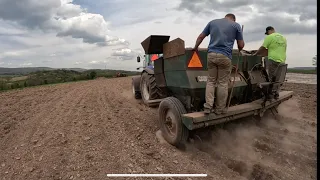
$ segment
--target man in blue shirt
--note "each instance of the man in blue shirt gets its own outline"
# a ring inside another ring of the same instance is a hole
[[[210,40],[208,48],[207,64],[208,70],[208,74],[205,98],[206,96],[206,102],[204,105],[204,113],[209,114],[213,107],[214,101],[215,87],[217,84],[217,97],[214,112],[217,114],[226,113],[226,103],[228,95],[228,85],[232,68],[232,62],[231,64],[233,46],[236,39],[239,51],[243,50],[244,44],[243,37],[241,28],[239,24],[235,22],[236,19],[234,14],[227,14],[224,18],[220,19],[216,19],[209,22],[201,34],[197,38],[195,46],[192,50],[197,50],[199,46],[203,40],[206,36],[210,35]]]

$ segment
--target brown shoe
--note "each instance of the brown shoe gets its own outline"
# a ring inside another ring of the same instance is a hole
[[[211,109],[205,108],[204,109],[204,113],[206,114],[210,114],[212,112]]]
[[[220,115],[221,113],[222,112],[215,109],[213,112],[217,115]]]
[[[222,110],[218,109],[220,110],[215,109],[214,112],[214,113],[218,115],[222,114],[226,114],[227,112],[227,110],[225,109]]]

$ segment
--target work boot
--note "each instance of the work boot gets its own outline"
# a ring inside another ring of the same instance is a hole
[[[216,115],[225,114],[227,113],[227,109],[225,108],[223,109],[214,109],[214,112]]]
[[[212,112],[211,109],[207,108],[204,108],[204,113],[206,114],[210,114]]]

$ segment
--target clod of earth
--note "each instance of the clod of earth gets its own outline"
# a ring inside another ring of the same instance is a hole
[[[173,163],[178,164],[178,161],[176,160],[174,160]]]
[[[162,168],[158,167],[156,167],[156,171],[157,170],[161,172],[162,170]]]
[[[84,140],[87,141],[91,139],[90,137],[84,137]]]

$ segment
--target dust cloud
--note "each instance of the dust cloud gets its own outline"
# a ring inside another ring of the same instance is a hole
[[[307,150],[303,146],[303,137],[312,140],[311,132],[307,130],[309,127],[307,123],[304,123],[303,114],[299,107],[299,102],[295,99],[291,99],[277,106],[278,113],[273,114],[271,111],[267,111],[262,119],[250,117],[241,119],[221,125],[204,129],[197,130],[191,134],[190,142],[187,146],[187,151],[195,154],[199,151],[209,154],[217,164],[221,164],[225,165],[230,169],[243,177],[250,179],[276,179],[287,170],[287,176],[290,176],[290,171],[292,171],[290,164],[298,159],[302,162],[313,166],[317,165],[314,159],[315,154],[311,148]]]
[[[159,130],[156,132],[156,136],[160,144],[168,144],[168,143],[164,138],[162,134],[162,132],[163,131]]]

